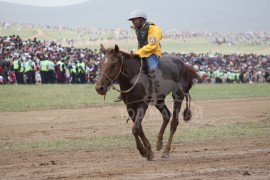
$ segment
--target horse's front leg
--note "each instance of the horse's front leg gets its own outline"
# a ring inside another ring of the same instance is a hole
[[[136,112],[135,121],[132,130],[132,132],[135,138],[137,146],[137,148],[142,156],[145,157],[147,157],[148,160],[153,160],[154,156],[154,154],[151,148],[151,145],[145,135],[143,131],[143,129],[141,123],[145,115],[145,114],[147,107],[148,106],[143,105],[137,108],[136,107]]]
[[[139,133],[137,129],[138,129],[137,126],[138,128],[138,123],[136,119],[137,119],[137,113],[136,109],[128,107],[127,109],[129,116],[132,120],[134,123],[132,128],[132,132],[135,138],[137,148],[142,156],[149,153],[148,152],[146,148],[145,149],[139,137]]]

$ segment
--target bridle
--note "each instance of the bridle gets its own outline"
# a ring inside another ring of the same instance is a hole
[[[128,89],[123,91],[117,88],[113,85],[113,82],[117,79],[120,74],[121,73],[126,76],[127,76],[122,70],[124,59],[122,54],[121,53],[120,51],[119,53],[121,57],[121,64],[120,69],[116,76],[112,79],[105,73],[104,72],[100,72],[100,74],[103,74],[108,80],[109,78],[110,84],[110,85],[108,89],[110,89],[111,86],[114,90],[115,90],[121,93],[127,93],[131,91],[135,86],[137,83],[140,77],[142,70],[143,63],[142,60],[143,62],[142,57],[140,60],[141,64],[139,74],[136,80],[132,86],[133,87],[131,87]]]

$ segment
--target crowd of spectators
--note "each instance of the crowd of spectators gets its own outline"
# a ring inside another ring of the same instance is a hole
[[[81,83],[85,84],[94,82],[98,75],[98,63],[101,57],[101,56],[98,50],[92,50],[87,48],[83,49],[77,49],[73,47],[62,47],[61,44],[57,44],[53,41],[39,41],[35,38],[33,39],[23,40],[18,36],[13,35],[9,36],[0,36],[0,84],[33,84],[40,83],[44,84],[51,83],[70,83],[74,84]]]
[[[247,83],[270,82],[270,55],[245,54],[237,54],[223,55],[219,53],[211,54],[197,54],[192,53],[188,54],[175,54],[184,59],[185,63],[193,66],[201,77],[204,83]]]
[[[13,35],[9,36],[0,36],[0,84],[33,84],[42,83],[40,84],[55,83],[76,84],[81,83],[83,84],[94,83],[99,75],[99,61],[102,57],[99,50],[86,48],[82,49],[72,47],[63,47],[59,44],[53,41],[40,41],[35,38],[26,40],[22,40],[18,35]],[[244,54],[239,54],[223,55],[218,53],[212,54],[182,54],[178,53],[174,55],[180,56],[187,64],[193,65],[202,78],[204,83],[243,83],[266,82],[270,82],[269,70],[270,72],[270,55]]]

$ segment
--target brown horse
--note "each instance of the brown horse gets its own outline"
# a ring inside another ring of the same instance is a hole
[[[132,132],[135,138],[137,147],[141,155],[149,160],[154,159],[154,154],[151,148],[151,145],[145,135],[142,126],[142,121],[143,119],[149,104],[149,92],[148,94],[149,81],[148,77],[144,72],[145,70],[143,60],[126,52],[120,51],[117,45],[113,48],[105,49],[101,44],[101,50],[104,54],[103,58],[100,62],[100,77],[96,84],[96,91],[101,95],[106,95],[107,92],[116,80],[119,82],[120,90],[130,118],[131,118],[134,123],[132,128]],[[179,114],[184,97],[186,97],[186,102],[187,106],[183,114],[184,120],[187,121],[191,119],[190,102],[190,98],[189,91],[193,84],[193,79],[199,79],[199,77],[195,70],[190,66],[184,64],[182,60],[175,56],[167,55],[159,62],[157,73],[157,78],[159,83],[158,88],[158,98],[155,106],[161,113],[163,117],[163,122],[161,128],[157,137],[156,148],[158,151],[162,149],[163,145],[163,135],[171,117],[171,113],[165,104],[165,99],[168,94],[172,93],[174,104],[172,122],[171,120],[170,135],[162,155],[163,158],[169,158],[171,147],[173,137],[179,123]]]

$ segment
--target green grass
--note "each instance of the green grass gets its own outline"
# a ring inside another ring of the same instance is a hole
[[[180,131],[176,137],[173,139],[177,142],[201,142],[211,140],[224,139],[247,138],[266,137],[270,137],[270,119],[268,119],[263,121],[251,123],[240,123],[222,124],[209,126],[205,126],[193,128],[186,128]]]
[[[21,85],[13,86],[0,86],[0,112],[7,111],[18,111],[39,110],[56,109],[71,108],[82,107],[80,106],[91,105],[102,104],[101,96],[97,96],[97,94],[94,89],[94,86],[70,85],[35,85],[33,86]]]
[[[129,135],[117,135],[119,136],[101,137],[91,137],[76,139],[64,139],[37,141],[30,141],[32,142],[27,141],[14,143],[0,143],[0,152],[3,151],[18,151],[18,150],[22,151],[37,150],[56,151],[60,151],[81,150],[88,150],[109,149],[124,148],[132,146],[133,142],[133,137]]]
[[[270,97],[270,84],[203,84],[199,85],[195,85],[191,90],[191,95],[193,99],[207,100],[212,99],[232,99],[236,98],[253,97]]]
[[[121,103],[113,103],[113,99],[118,95],[118,92],[112,90],[108,92],[105,101],[104,97],[97,94],[94,85],[29,85],[8,85],[6,86],[0,86],[0,112],[14,112],[38,110],[60,109],[71,108],[76,108],[92,106],[109,105],[124,105]],[[199,85],[194,85],[190,92],[193,99],[201,100],[216,99],[240,98],[249,97],[270,97],[270,84],[223,84],[219,85],[215,84],[201,84]],[[168,94],[168,101],[172,100],[171,96]]]
[[[29,26],[27,26],[23,28],[21,26],[17,25],[16,25],[11,28],[0,28],[0,32],[1,36],[18,35],[23,39],[27,39],[29,37],[38,33],[37,29],[33,28]]]
[[[128,135],[107,136],[103,137],[91,137],[76,139],[64,139],[37,141],[23,141],[12,143],[0,143],[0,152],[11,151],[31,151],[35,150],[54,151],[61,151],[84,150],[92,151],[96,150],[105,149],[111,150],[114,149],[131,148],[135,148],[135,142],[132,134]],[[188,143],[197,142],[203,142],[215,140],[225,140],[238,138],[249,138],[266,137],[270,137],[270,119],[268,119],[263,121],[254,123],[221,124],[219,125],[207,126],[183,128],[177,131],[174,137],[174,143],[180,143],[184,142]],[[150,143],[154,144],[156,139],[156,133],[146,132],[146,134],[150,141]],[[166,141],[168,137],[168,133],[165,133],[164,140]]]

